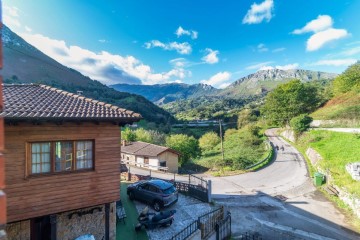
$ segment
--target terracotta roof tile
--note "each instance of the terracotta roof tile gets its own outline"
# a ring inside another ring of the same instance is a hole
[[[88,98],[44,85],[28,84],[19,84],[9,85],[3,84],[4,110],[0,115],[7,119],[30,119],[34,118],[38,119],[57,120],[86,120],[109,121],[120,121],[124,120],[128,122],[132,122],[140,120],[142,118],[140,114],[109,104]]]

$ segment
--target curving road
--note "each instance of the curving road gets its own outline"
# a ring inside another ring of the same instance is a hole
[[[308,180],[308,176],[306,166],[302,156],[297,150],[276,135],[276,129],[270,129],[265,132],[274,146],[284,147],[284,150],[275,151],[275,161],[265,168],[258,171],[240,175],[231,176],[216,178],[211,178],[213,185],[212,193],[216,195],[227,194],[225,195],[234,194],[247,194],[259,191],[272,195],[277,194],[291,190],[304,184]]]

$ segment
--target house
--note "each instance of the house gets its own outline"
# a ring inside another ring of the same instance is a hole
[[[157,145],[143,142],[140,141],[128,143],[123,140],[121,150],[121,156],[122,162],[127,164],[154,170],[162,170],[174,173],[178,173],[178,165],[179,153],[167,147]]]
[[[141,115],[118,107],[44,85],[25,84],[23,85],[4,85],[3,90],[5,110],[0,114],[4,119],[5,147],[5,162],[7,205],[7,224],[6,229],[8,240],[15,239],[57,239],[61,240],[74,239],[85,234],[92,234],[97,239],[116,239],[116,203],[120,198],[120,185],[119,181],[120,167],[119,159],[120,155],[120,127],[141,120]]]

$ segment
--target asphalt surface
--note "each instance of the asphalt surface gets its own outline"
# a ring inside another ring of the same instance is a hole
[[[277,129],[270,129],[266,133],[273,146],[283,146],[284,150],[277,150],[273,162],[266,167],[258,171],[234,176],[221,177],[201,176],[212,182],[212,197],[216,203],[224,205],[232,214],[232,230],[234,239],[240,239],[245,232],[261,236],[263,240],[270,239],[360,239],[360,236],[348,222],[344,214],[338,209],[317,190],[312,183],[313,179],[308,174],[306,165],[302,155],[293,147],[275,134]],[[151,176],[162,178],[173,179],[175,175],[152,172]],[[149,171],[132,168],[130,171],[149,176]],[[176,175],[175,180],[188,181],[188,177]]]

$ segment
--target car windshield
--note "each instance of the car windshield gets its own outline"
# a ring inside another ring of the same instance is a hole
[[[166,189],[164,189],[161,191],[165,194],[171,194],[175,192],[176,190],[174,186],[172,186]]]

